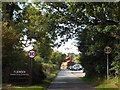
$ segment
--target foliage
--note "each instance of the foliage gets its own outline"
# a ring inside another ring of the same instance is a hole
[[[113,46],[116,39],[110,36],[106,35],[103,33],[95,31],[95,28],[93,32],[93,30],[90,29],[92,28],[87,28],[80,34],[79,35],[78,41],[79,40],[81,41],[78,43],[79,45],[78,47],[81,52],[82,52],[81,61],[81,62],[85,68],[87,74],[86,75],[88,74],[88,76],[99,76],[102,77],[106,75],[106,56],[103,51],[104,47],[109,45],[113,50],[114,46]],[[111,63],[112,61],[113,63],[114,51],[111,52],[113,53],[109,55],[109,66]],[[95,75],[90,75],[92,74],[91,71],[97,72],[96,73],[96,75],[94,74]],[[109,67],[111,67],[110,65]],[[100,37],[102,38],[99,38]],[[108,41],[110,42],[107,42]]]
[[[2,8],[3,16],[3,36],[2,34],[3,40],[3,63],[5,67],[4,68],[11,66],[11,67],[15,65],[16,67],[19,66],[15,63],[12,62],[22,62],[22,59],[26,59],[25,52],[24,54],[23,48],[28,46],[30,45],[34,45],[34,48],[37,52],[38,58],[37,56],[35,60],[40,64],[43,60],[45,64],[44,66],[43,64],[43,68],[49,68],[49,67],[53,68],[55,66],[57,70],[59,65],[60,66],[61,61],[65,61],[64,60],[65,55],[62,55],[62,53],[53,51],[53,47],[58,46],[59,46],[63,43],[65,43],[68,39],[72,38],[76,38],[77,41],[78,39],[78,48],[81,53],[80,61],[84,68],[85,68],[86,74],[87,76],[94,77],[96,76],[103,77],[106,75],[106,56],[103,52],[103,50],[105,46],[109,46],[112,48],[112,52],[109,56],[109,67],[112,68],[113,72],[109,72],[115,74],[113,73],[119,74],[120,54],[119,50],[120,38],[120,16],[119,18],[120,12],[120,2],[109,2],[105,3],[105,2],[101,3],[93,2],[94,3],[88,2],[48,2],[38,3],[40,2],[34,3],[28,3],[20,2],[22,3],[16,2],[18,3],[10,2],[5,2],[7,3],[3,3],[3,10]],[[61,40],[59,44],[55,44],[54,42],[57,38],[57,36],[61,36]],[[28,36],[26,40],[24,40],[24,36]],[[34,38],[35,42],[32,41]],[[22,8],[19,7],[22,5]],[[27,43],[23,43],[23,41],[25,42]],[[94,72],[95,74],[91,73]]]
[[[60,67],[62,61],[65,61],[65,57],[61,52],[57,51],[53,51],[50,57],[50,62],[52,62],[54,64],[58,65]]]
[[[61,62],[65,60],[65,55],[64,55],[61,53],[57,51],[53,51],[51,48],[50,52],[51,53],[47,53],[49,52],[49,48],[51,47],[49,47],[45,45],[44,47],[37,44],[34,46],[34,49],[37,51],[37,55],[35,59],[37,62],[42,64],[43,69],[42,69],[46,76],[48,76],[54,72],[55,71],[60,69]],[[41,54],[41,52],[44,56],[43,58]],[[49,44],[48,42],[47,44]]]
[[[26,47],[27,43],[23,43],[24,39],[21,38],[24,38],[24,34],[25,35],[29,36],[28,35],[26,32],[25,28],[27,28],[27,25],[25,24],[24,17],[25,19],[24,14],[25,16],[24,10],[22,10],[18,4],[20,3],[9,2],[5,2],[4,1],[2,10],[3,14],[3,19],[2,24],[3,32],[2,36],[3,40],[2,47],[3,54],[2,58],[3,62],[3,82],[8,78],[4,78],[7,76],[5,76],[7,72],[5,71],[9,68],[10,69],[16,69],[14,70],[21,69],[29,69],[30,62],[27,55],[27,52],[23,51],[24,47]],[[34,62],[35,64],[33,72],[34,72],[34,77],[33,82],[36,83],[40,82],[41,80],[45,78],[44,74],[41,67],[42,67],[41,65],[36,63],[37,62]],[[32,38],[28,38],[27,41],[32,40]],[[31,20],[32,18],[29,17],[32,17],[33,16],[28,17],[30,18]],[[31,31],[32,33],[32,30]]]
[[[80,59],[80,55],[76,55],[73,59],[75,63],[80,64],[81,63]]]
[[[67,56],[71,56],[73,58],[77,55],[73,53],[68,53]]]
[[[54,38],[54,31],[50,32],[53,27],[51,27],[52,23],[49,23],[49,17],[46,12],[42,13],[39,9],[35,8],[38,7],[34,3],[34,5],[31,3],[22,3],[16,2],[18,3],[10,2],[5,2],[7,3],[3,3],[3,9],[2,7],[3,17],[3,36],[2,34],[3,42],[3,70],[4,73],[7,68],[15,68],[13,69],[21,68],[25,68],[29,69],[29,67],[30,63],[28,58],[27,57],[27,52],[23,51],[24,47],[26,47],[32,44],[33,45],[34,43],[34,48],[37,52],[37,56],[35,59],[33,67],[34,67],[33,72],[34,77],[33,79],[33,83],[37,83],[46,77],[45,76],[45,75],[48,76],[53,72],[59,69],[61,61],[65,58],[63,56],[62,58],[62,53],[58,52],[55,52],[52,50]],[[25,41],[24,36],[28,37],[27,38]],[[35,39],[35,43],[31,40]],[[49,74],[46,74],[47,73]]]
[[[64,37],[65,34],[66,36],[66,38],[60,41],[63,42],[67,41],[67,39],[72,38],[77,36],[78,44],[79,51],[82,53],[81,58],[81,62],[85,68],[87,74],[85,75],[93,76],[95,75],[91,75],[91,71],[93,71],[97,74],[94,76],[101,76],[101,77],[106,75],[106,64],[105,66],[106,61],[106,57],[104,53],[103,52],[104,47],[106,46],[110,46],[112,49],[112,54],[109,55],[109,62],[110,68],[112,67],[111,65],[114,60],[115,57],[117,57],[115,53],[115,52],[118,48],[119,50],[118,45],[120,41],[119,32],[120,34],[120,26],[119,22],[120,20],[119,16],[120,8],[120,2],[99,3],[95,2],[94,3],[86,2],[81,2],[83,3],[77,2],[63,2],[59,3],[45,3],[50,7],[49,10],[50,14],[52,18],[55,22],[56,29],[55,29],[57,34],[62,37]],[[115,6],[116,10],[113,9]],[[117,55],[119,52],[118,50]],[[116,65],[113,66],[117,66],[117,63]],[[119,58],[116,59],[119,60]],[[119,69],[118,67],[117,71]]]
[[[43,82],[41,81],[44,80],[46,78],[45,73],[44,75],[43,69],[41,64],[36,62],[33,62],[33,66],[32,71],[33,69],[32,76],[32,84],[35,84]]]
[[[22,51],[21,46],[19,42],[20,36],[21,38],[21,33],[17,34],[17,33],[14,29],[13,24],[12,26],[13,22],[12,19],[13,21],[12,14],[13,16],[12,12],[16,9],[14,8],[10,8],[11,7],[16,6],[16,4],[12,3],[11,4],[7,3],[3,3],[3,7],[4,6],[6,7],[2,8],[3,10],[3,20],[4,24],[3,22],[2,26],[3,31],[2,36],[2,47],[3,51],[2,49],[3,56],[2,54],[3,60],[3,67],[4,65],[3,69],[9,67],[10,67],[11,64],[15,64],[15,57],[21,58],[19,57],[23,55],[22,53],[19,53],[19,55],[17,55],[18,52],[21,51]],[[9,10],[5,8],[9,8],[11,9]],[[15,53],[16,52],[16,55]]]
[[[115,70],[115,75],[118,76],[120,75],[120,53],[118,52],[119,50],[120,49],[116,50],[115,54],[116,53],[117,54],[114,58],[114,60],[111,65],[114,66],[109,70]]]

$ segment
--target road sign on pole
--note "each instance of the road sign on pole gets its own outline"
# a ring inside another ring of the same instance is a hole
[[[110,54],[112,51],[111,47],[107,46],[104,48],[104,53],[106,54]]]
[[[36,51],[32,50],[31,49],[28,53],[29,58],[33,59],[36,55]]]
[[[33,66],[33,60],[36,55],[36,51],[34,50],[30,50],[29,52],[28,50],[28,55],[30,59],[31,63],[30,67],[31,73],[31,85],[32,83],[32,76],[33,68],[32,70]]]
[[[109,56],[108,56],[112,51],[111,47],[107,46],[104,48],[104,53],[107,54],[107,79],[109,79]]]

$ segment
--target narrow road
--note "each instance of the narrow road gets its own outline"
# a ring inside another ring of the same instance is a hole
[[[56,77],[48,88],[47,90],[96,90],[96,89],[87,84],[83,81],[77,76],[74,74],[73,75],[73,71],[65,70],[61,70],[58,74],[58,76]]]

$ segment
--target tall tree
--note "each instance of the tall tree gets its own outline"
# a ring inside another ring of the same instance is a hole
[[[115,55],[115,51],[116,51],[120,50],[118,49],[120,40],[119,34],[120,32],[120,25],[119,23],[120,19],[119,14],[120,16],[120,2],[98,3],[97,2],[93,3],[87,2],[83,3],[77,2],[63,2],[61,3],[45,3],[50,7],[46,8],[48,9],[51,11],[51,15],[53,21],[54,19],[56,28],[55,29],[57,34],[62,37],[66,34],[66,38],[60,41],[63,42],[63,41],[65,42],[68,38],[72,38],[73,37],[78,36],[79,40],[78,47],[81,52],[82,52],[82,56],[85,57],[82,62],[83,62],[88,71],[87,73],[90,74],[91,71],[92,70],[96,71],[97,76],[98,74],[99,76],[101,72],[103,69],[105,75],[106,66],[104,65],[105,61],[106,60],[104,60],[105,56],[103,52],[99,52],[99,48],[101,50],[103,50],[104,47],[108,45],[112,47],[113,51],[110,58],[110,65],[114,60]],[[88,69],[87,66],[90,64],[94,66],[92,67],[91,65]],[[101,58],[99,59],[100,56],[104,58]],[[89,57],[91,58],[89,61]],[[117,52],[116,52],[117,54],[119,53]],[[116,59],[119,60],[119,58]],[[116,8],[115,10],[113,9]],[[91,70],[90,69],[91,66]]]

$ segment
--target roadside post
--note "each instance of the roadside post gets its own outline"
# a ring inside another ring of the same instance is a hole
[[[104,48],[104,52],[107,56],[107,79],[109,79],[109,55],[112,51],[111,47],[107,46]]]
[[[28,56],[30,59],[30,65],[31,77],[31,84],[32,82],[32,75],[33,65],[33,61],[36,55],[36,51],[35,50],[32,50],[28,51]]]

